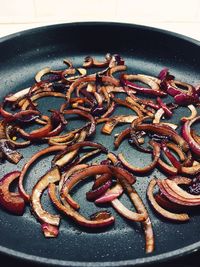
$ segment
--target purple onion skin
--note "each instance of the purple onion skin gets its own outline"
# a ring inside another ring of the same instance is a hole
[[[91,110],[91,114],[95,117],[99,117],[103,115],[106,111],[105,107],[100,107],[95,105]]]
[[[192,181],[190,186],[188,188],[189,193],[196,195],[200,195],[200,174],[199,176],[195,177]]]
[[[200,84],[195,87],[196,94],[200,96]]]
[[[112,66],[112,61],[114,64],[114,61],[116,65],[124,65],[125,63],[121,56],[118,54],[114,54],[112,57],[111,62],[110,62]]]
[[[111,165],[111,161],[107,159],[105,160],[103,160],[99,163],[102,165]]]
[[[158,76],[158,78],[162,81],[166,78],[169,72],[169,69],[167,68],[165,68],[161,70]]]
[[[175,103],[179,105],[180,106],[184,106],[192,104],[195,104],[199,102],[199,98],[197,94],[193,95],[183,94],[185,93],[179,93],[181,94],[176,94],[178,95],[174,96]]]
[[[87,192],[86,195],[87,200],[92,201],[98,198],[104,194],[111,186],[112,185],[112,181],[110,180],[109,180],[106,182],[101,186],[94,190]]]
[[[54,75],[49,75],[51,76],[47,78],[49,79],[46,79],[47,82],[55,82],[61,80],[62,76],[61,78],[61,75],[57,74],[52,74]]]
[[[23,118],[24,117],[20,118],[17,118],[17,121],[21,123],[29,123],[34,121],[40,117],[40,115],[35,115],[31,114],[33,115],[29,115]]]
[[[60,112],[56,110],[52,110],[51,121],[54,128],[56,128],[61,122],[63,125],[67,123],[64,119],[64,118]]]
[[[200,120],[200,116],[198,117],[197,117],[191,121],[186,121],[183,126],[182,129],[182,135],[183,137],[189,145],[190,149],[197,155],[200,156],[200,145],[195,141],[191,135],[190,131],[191,125],[195,122]]]
[[[52,86],[54,91],[64,91],[64,90],[66,87],[66,85],[62,83],[54,82],[53,82]]]
[[[95,80],[96,86],[100,85],[101,87],[103,84],[102,77],[98,72],[96,75],[96,82]]]

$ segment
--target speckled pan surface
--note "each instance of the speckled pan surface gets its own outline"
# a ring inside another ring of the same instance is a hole
[[[196,84],[200,79],[200,42],[173,33],[146,27],[134,25],[113,23],[73,23],[44,27],[19,33],[0,39],[0,100],[7,94],[29,86],[33,83],[33,77],[38,70],[47,66],[57,69],[63,67],[62,59],[69,58],[79,65],[88,54],[101,58],[108,52],[113,53],[119,53],[125,60],[130,72],[143,73],[157,75],[161,68],[168,67],[175,76],[180,80]],[[149,255],[145,255],[143,234],[139,224],[125,221],[117,215],[112,209],[108,207],[116,217],[115,225],[107,229],[95,231],[81,228],[67,219],[62,220],[59,237],[55,239],[44,239],[39,226],[27,207],[25,215],[21,217],[14,216],[0,210],[0,251],[9,255],[21,258],[25,260],[59,266],[120,266],[139,265],[166,260],[173,257],[179,257],[200,248],[200,212],[193,215],[189,223],[178,224],[165,221],[150,210],[154,228],[156,245],[155,252]],[[7,163],[0,166],[0,176],[11,170],[20,169],[24,163],[32,154],[40,149],[41,145],[31,147],[22,151],[24,158],[17,166]],[[81,190],[75,190],[75,197],[81,204],[81,212],[88,215],[101,208],[85,202],[83,193],[91,186],[87,182]],[[25,185],[30,190],[32,184],[49,168],[49,157],[41,161],[31,170],[29,182]],[[149,160],[144,154],[139,153],[124,142],[120,148],[134,163],[143,164]],[[156,171],[146,177],[138,177],[137,189],[148,207],[145,195],[149,177],[160,173]],[[104,137],[98,129],[95,139],[105,145],[109,150],[113,151],[113,135]],[[55,213],[45,194],[43,201],[44,205]],[[184,114],[178,111],[172,120],[177,121]],[[57,104],[53,99],[44,104],[52,106]],[[128,200],[124,198],[124,202],[128,204]],[[75,121],[74,128],[79,123]],[[188,110],[183,109],[186,115]],[[119,131],[120,128],[115,130],[115,133]]]

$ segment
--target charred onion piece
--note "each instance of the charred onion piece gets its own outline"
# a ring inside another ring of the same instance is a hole
[[[40,113],[39,111],[35,110],[22,110],[14,114],[13,114],[9,112],[4,109],[3,105],[1,105],[0,108],[0,115],[4,118],[6,122],[10,122],[14,121],[15,122],[19,122],[23,123],[30,122],[35,120],[39,117]]]
[[[68,171],[63,174],[60,180],[59,185],[59,191],[62,196],[62,199],[61,201],[63,202],[63,205],[65,205],[65,202],[64,202],[62,201],[63,199],[65,199],[70,205],[70,206],[76,210],[78,210],[80,207],[78,203],[68,194],[66,194],[64,189],[63,186],[69,177],[73,174],[79,171],[88,167],[88,164],[78,164],[68,170]]]
[[[27,110],[31,103],[34,103],[34,101],[39,99],[41,98],[48,97],[52,97],[65,98],[65,95],[61,93],[57,92],[48,91],[44,92],[39,92],[36,94],[35,94],[28,99],[24,102],[21,108],[23,111]]]
[[[111,215],[111,213],[105,210],[101,211],[99,211],[91,215],[90,214],[90,219],[95,221],[96,220],[108,219]]]
[[[114,98],[114,101],[119,105],[125,106],[126,107],[134,111],[138,116],[138,117],[142,117],[143,115],[141,111],[137,106],[133,105],[129,102],[128,102],[125,100],[120,99],[118,98]]]
[[[86,56],[88,57],[85,57],[83,65],[83,67],[87,68],[96,67],[106,67],[109,65],[109,61],[106,57],[104,61],[99,61],[95,59],[90,56]]]
[[[130,135],[130,128],[129,127],[125,129],[116,137],[116,138],[114,142],[114,145],[116,149],[120,146],[121,142]]]

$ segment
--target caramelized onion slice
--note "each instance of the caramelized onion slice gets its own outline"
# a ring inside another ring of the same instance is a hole
[[[149,172],[154,169],[157,164],[158,161],[160,157],[160,148],[159,144],[152,140],[149,142],[152,147],[153,147],[153,154],[154,158],[153,161],[147,166],[139,168],[141,167],[138,167],[134,166],[128,162],[127,162],[122,153],[119,154],[118,157],[121,162],[125,167],[126,168],[130,171],[134,173],[143,174]]]
[[[149,184],[148,186],[147,193],[148,198],[152,206],[157,212],[157,213],[165,218],[176,221],[185,221],[189,220],[189,218],[188,214],[184,213],[180,214],[173,213],[169,211],[166,210],[159,205],[154,196],[153,192],[154,188],[156,185],[157,184],[156,179],[152,179]]]
[[[104,125],[101,130],[101,132],[105,134],[109,134],[110,135],[114,129],[114,127],[118,125],[120,123],[132,123],[133,120],[137,118],[138,118],[138,116],[130,115],[118,115],[120,116],[115,116],[108,119],[108,120]]]
[[[152,132],[158,134],[169,137],[169,138],[181,147],[184,152],[187,152],[189,148],[187,142],[174,130],[168,126],[161,124],[163,123],[160,123],[156,124],[138,124],[135,126],[135,130],[148,132]]]
[[[102,152],[106,153],[107,151],[107,149],[102,145],[101,144],[89,141],[82,141],[75,143],[68,147],[61,153],[60,154],[55,156],[53,160],[53,164],[54,163],[59,166],[63,166],[65,164],[69,162],[69,157],[71,161],[71,154],[69,154],[69,152],[73,152],[73,154],[75,150],[77,152],[81,148],[88,147],[92,147],[96,148],[101,149]]]
[[[80,206],[70,195],[65,193],[65,187],[63,186],[69,177],[73,174],[79,171],[88,167],[88,164],[78,164],[71,168],[61,176],[61,179],[59,183],[59,191],[62,198],[61,200],[63,203],[63,205],[65,205],[65,201],[63,202],[62,200],[65,199],[71,207],[77,210],[81,207]]]
[[[182,166],[181,169],[181,173],[188,175],[192,175],[192,176],[196,175],[200,173],[200,162],[199,161],[195,163],[197,164],[194,164],[191,166],[186,167],[188,166]]]
[[[47,122],[47,124],[43,127],[36,130],[34,130],[29,133],[28,133],[24,130],[22,128],[18,128],[18,132],[25,138],[29,140],[40,139],[46,137],[51,130],[52,130],[52,126],[50,118],[47,116],[42,116],[41,118]]]
[[[44,223],[41,225],[42,231],[43,232],[45,237],[48,238],[53,238],[58,236],[59,230],[57,226],[46,223]]]
[[[12,144],[15,148],[21,148],[29,146],[32,143],[29,140],[20,142],[13,140],[14,138],[13,139],[14,135],[13,137],[14,133],[16,136],[18,132],[18,128],[15,127],[11,125],[6,125],[5,133],[6,135],[6,139],[8,139],[10,144],[11,142]]]
[[[49,153],[51,153],[57,151],[61,151],[67,147],[65,146],[50,146],[52,147],[48,147],[41,150],[32,156],[23,167],[20,175],[19,180],[18,187],[19,185],[19,191],[21,195],[26,202],[29,202],[30,198],[30,195],[25,191],[23,183],[24,182],[24,178],[28,170],[33,163],[39,158]]]
[[[190,149],[198,156],[200,156],[200,144],[194,140],[194,139],[191,134],[191,126],[196,122],[200,121],[200,116],[199,116],[189,121],[186,121],[183,126],[182,129],[182,135],[183,137],[189,145]]]
[[[160,123],[160,121],[162,117],[164,114],[164,110],[161,108],[160,108],[156,111],[155,116],[153,122],[154,123]]]
[[[44,209],[42,206],[41,201],[41,197],[43,193],[48,187],[49,184],[59,182],[60,178],[60,173],[58,167],[55,167],[49,171],[43,176],[38,181],[33,188],[30,200],[30,202],[34,215],[38,218],[40,222],[45,223],[47,223],[51,225],[58,226],[60,223],[60,216],[51,214],[45,210]]]
[[[117,198],[113,200],[112,199],[111,203],[115,210],[123,217],[124,217],[129,220],[137,222],[140,222],[145,220],[145,216],[142,214],[138,214],[140,213],[134,212],[132,211],[122,204],[122,202]]]
[[[141,222],[144,230],[145,235],[146,249],[146,253],[152,253],[154,249],[154,243],[155,243],[154,239],[154,235],[151,221],[146,208],[142,200],[133,186],[132,186],[124,180],[119,181],[122,182],[122,185],[127,192],[137,211],[139,213],[144,215],[146,219],[145,220]]]
[[[118,198],[123,192],[123,188],[122,188],[121,184],[117,183],[113,188],[107,190],[105,194],[95,200],[95,203],[98,204],[112,202],[112,200],[114,200]]]
[[[181,122],[186,122],[186,121],[194,119],[197,115],[198,114],[196,109],[194,105],[193,106],[192,104],[187,106],[188,108],[189,110],[190,108],[191,114],[191,115],[187,117],[183,117],[181,118]]]
[[[111,225],[114,221],[115,220],[113,216],[110,216],[110,217],[106,219],[90,220],[86,218],[76,211],[66,202],[64,207],[60,201],[59,201],[56,195],[56,188],[55,184],[51,183],[50,185],[49,183],[48,189],[49,195],[52,202],[59,211],[60,211],[69,217],[73,220],[80,225],[87,227],[94,228],[104,227],[107,226]]]
[[[22,158],[23,157],[21,153],[17,151],[12,148],[12,143],[11,143],[6,139],[1,139],[0,142],[0,151],[5,158],[12,163],[17,164]]]
[[[95,133],[96,127],[95,121],[94,117],[90,114],[84,111],[76,109],[72,109],[74,110],[65,110],[64,109],[63,114],[72,115],[74,114],[82,116],[85,118],[87,118],[91,123],[90,128],[88,132],[88,136],[89,136]]]
[[[14,214],[18,215],[22,215],[24,212],[25,204],[24,200],[19,194],[13,193],[10,192],[10,187],[11,183],[19,178],[20,174],[20,172],[18,171],[14,171],[5,175],[0,181],[0,205],[6,210]]]
[[[56,155],[52,161],[52,163],[56,165],[61,167],[66,165],[66,164],[70,162],[75,158],[78,153],[79,149],[82,146],[77,144],[84,142],[85,139],[87,135],[87,132],[84,130],[82,130],[79,136],[76,141],[76,143],[69,146],[64,150],[60,153]]]
[[[66,180],[66,181],[63,185],[62,192],[64,195],[65,199],[69,199],[70,204],[72,199],[71,197],[69,194],[69,193],[73,186],[75,186],[78,182],[83,180],[94,175],[96,175],[108,173],[109,175],[113,175],[115,177],[119,179],[122,179],[123,176],[128,182],[133,183],[135,182],[135,177],[123,169],[119,167],[115,167],[107,165],[93,165],[95,166],[90,166],[73,174],[70,178]],[[76,205],[74,205],[74,207],[79,207]]]
[[[9,95],[5,97],[5,101],[12,102],[18,101],[17,100],[22,98],[28,94],[30,89],[30,87],[23,89],[13,94]]]
[[[40,92],[36,93],[24,102],[23,103],[21,107],[22,112],[23,111],[28,110],[29,105],[30,107],[30,102],[35,103],[33,102],[41,98],[50,97],[65,98],[65,95],[61,93],[52,91],[43,91],[45,92]]]
[[[176,184],[182,183],[181,184],[184,182],[185,184],[185,179],[178,179],[181,181],[165,179],[163,180],[157,180],[157,182],[161,192],[171,201],[178,204],[186,206],[199,206],[200,204],[200,196],[196,196],[188,193],[185,191],[180,187]]]
[[[131,132],[130,127],[129,127],[125,129],[116,137],[116,138],[114,142],[114,145],[116,149],[120,146],[121,142],[130,135],[130,130]]]

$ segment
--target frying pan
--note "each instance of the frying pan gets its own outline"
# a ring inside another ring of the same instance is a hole
[[[200,81],[200,47],[198,41],[173,33],[148,27],[126,24],[93,22],[95,23],[77,23],[56,25],[29,30],[5,37],[0,40],[0,55],[1,59],[0,72],[0,95],[1,99],[7,94],[29,86],[33,83],[33,78],[36,72],[44,67],[49,66],[55,69],[64,68],[62,62],[64,58],[69,58],[77,65],[81,64],[85,56],[91,55],[101,59],[107,52],[120,54],[125,60],[129,68],[129,72],[142,73],[157,75],[163,67],[168,67],[177,79],[195,84]],[[155,263],[184,255],[200,248],[200,215],[197,211],[188,223],[179,224],[166,221],[150,210],[150,215],[153,222],[156,245],[155,253],[145,255],[143,234],[139,224],[125,221],[107,206],[116,217],[116,224],[108,229],[95,231],[81,228],[64,218],[60,228],[60,236],[55,239],[45,239],[40,230],[40,226],[27,208],[23,217],[17,217],[0,210],[0,249],[1,253],[19,258],[26,261],[59,266],[123,266],[134,265],[141,266],[148,263]],[[17,167],[9,163],[1,165],[0,174],[2,175],[12,170],[21,168],[26,160],[43,145],[31,147],[22,151],[24,158]],[[125,141],[121,149],[126,152],[134,163],[140,164],[148,160],[144,156],[133,151]],[[145,194],[150,176],[155,175],[162,175],[156,171],[148,177],[139,177],[137,189],[149,209]],[[88,205],[78,189],[74,194],[82,206],[82,211],[86,216],[101,208]],[[31,172],[31,176],[34,180],[41,176],[48,167],[48,159],[44,159]],[[107,137],[97,133],[97,140],[105,145],[108,149],[113,150],[113,136]],[[48,201],[44,195],[44,204],[49,210],[56,212]],[[175,113],[174,121],[178,120],[184,113]],[[34,181],[25,184],[29,191]],[[83,185],[83,190],[87,190],[91,184]],[[48,106],[55,105],[49,99]],[[128,199],[123,200],[128,206]]]

